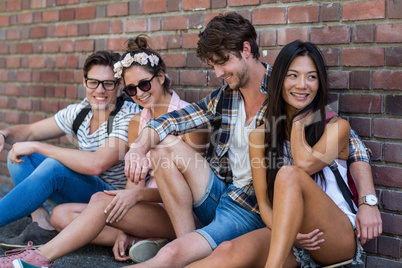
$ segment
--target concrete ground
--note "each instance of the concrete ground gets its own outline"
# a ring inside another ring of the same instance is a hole
[[[100,268],[123,267],[134,263],[130,261],[124,262],[115,261],[111,247],[107,247],[91,245],[88,245],[57,260],[52,267],[67,268],[74,267],[87,268],[85,267],[91,268],[95,267]],[[25,217],[17,221],[9,224],[0,228],[0,239],[7,238],[19,235],[24,229],[31,221],[30,217]],[[7,193],[13,188],[6,184],[0,184],[0,199]],[[4,250],[0,248],[0,257],[4,257]]]

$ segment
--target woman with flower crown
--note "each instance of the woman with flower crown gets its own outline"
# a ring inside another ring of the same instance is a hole
[[[155,180],[151,171],[146,180],[137,185],[128,180],[125,190],[99,192],[93,195],[89,204],[65,204],[55,207],[51,220],[53,226],[57,229],[62,230],[56,237],[36,250],[29,245],[22,253],[7,256],[10,262],[14,260],[47,267],[55,260],[89,243],[112,246],[116,260],[124,261],[131,258],[127,255],[127,249],[131,246],[130,255],[135,262],[142,262],[154,256],[160,248],[171,240],[175,239],[175,234],[168,215],[163,206]],[[170,80],[167,76],[163,60],[158,53],[149,47],[147,36],[140,35],[135,38],[130,38],[127,42],[127,52],[122,55],[122,60],[113,65],[116,79],[124,78],[125,85],[124,92],[130,96],[137,104],[143,107],[142,112],[134,116],[130,123],[128,131],[129,143],[135,140],[148,121],[166,113],[185,107],[189,104],[181,99],[174,91],[169,89]],[[183,140],[202,154],[204,153],[207,136],[207,132],[194,132],[182,136]],[[143,238],[154,238],[145,240]],[[163,160],[159,164],[163,165]]]

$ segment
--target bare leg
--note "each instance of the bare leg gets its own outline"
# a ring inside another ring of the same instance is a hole
[[[194,231],[181,237],[173,241],[162,248],[155,257],[145,262],[134,265],[128,267],[142,268],[140,267],[146,268],[181,267],[203,258],[209,255],[213,251],[209,244],[204,237]]]
[[[56,206],[53,210],[52,217],[51,215],[50,221],[54,228],[60,232],[65,228],[76,218],[84,211],[88,204],[80,203],[67,203]],[[101,232],[95,239],[91,241],[91,244],[94,244],[108,246],[113,246],[116,239],[118,233],[118,229],[106,225]]]
[[[302,170],[293,166],[285,166],[278,172],[275,183],[275,190],[273,206],[273,222],[270,251],[266,267],[283,267],[291,247],[298,232],[304,233],[308,233],[317,228],[325,234],[321,237],[326,241],[320,245],[320,249],[309,253],[318,264],[329,264],[352,258],[354,254],[356,245],[353,229],[347,217],[337,206],[324,191],[323,192],[310,176]]]
[[[155,148],[151,152],[151,160],[155,176],[162,199],[172,221],[177,237],[187,234],[195,230],[195,225],[192,212],[192,206],[194,202],[199,200],[205,193],[210,172],[209,166],[205,159],[188,145],[174,136],[168,136]]]
[[[38,222],[38,226],[44,229],[49,230],[54,230],[55,228],[51,225],[50,221],[50,217],[49,214],[45,208],[41,206],[38,209],[31,213],[32,221],[34,222]]]
[[[102,192],[98,192],[92,196],[87,208],[70,224],[52,240],[40,248],[40,254],[52,261],[85,245],[95,239],[103,229],[106,224],[106,220],[107,216],[104,212],[105,207],[109,204],[113,197],[107,195]],[[122,219],[117,223],[113,223],[112,226],[132,235],[142,237],[163,237],[171,239],[175,238],[174,232],[168,216],[166,212],[160,205],[152,203],[140,202],[130,209]]]
[[[269,246],[270,244],[271,230],[267,228],[263,228],[248,233],[233,240],[224,242],[216,248],[212,254],[206,258],[189,265],[185,267],[192,268],[217,267],[226,268],[239,268],[250,267],[255,268],[260,267],[264,267],[268,256]],[[297,267],[298,265],[292,250],[288,256],[288,258],[285,267]]]

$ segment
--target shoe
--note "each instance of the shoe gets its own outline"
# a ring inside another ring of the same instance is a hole
[[[21,249],[16,249],[5,252],[5,257],[0,258],[0,268],[14,268],[13,261],[16,260],[21,260],[32,265],[39,267],[48,267],[53,264],[46,258],[39,253],[38,250],[33,247],[33,243],[30,241],[25,248]]]
[[[154,240],[150,239],[152,240],[143,240],[136,243],[130,248],[129,253],[130,258],[136,263],[139,263],[144,262],[154,257],[158,252],[161,248],[170,242],[168,239],[162,239]]]
[[[19,260],[14,260],[12,263],[14,268],[46,268],[48,267],[40,266],[42,267],[32,265],[28,263],[18,259]]]
[[[58,234],[58,230],[47,230],[40,227],[37,222],[31,222],[24,230],[19,236],[7,239],[0,241],[0,247],[4,249],[25,248],[28,242],[31,241],[33,242],[33,247],[38,247],[44,245]]]

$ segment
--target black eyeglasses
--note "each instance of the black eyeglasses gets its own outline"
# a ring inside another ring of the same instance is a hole
[[[137,86],[141,91],[146,92],[148,92],[151,88],[151,82],[156,75],[157,74],[154,74],[151,79],[147,80],[140,81],[138,84],[138,85],[135,86],[131,84],[127,85],[123,90],[125,92],[130,96],[135,96],[137,93]]]
[[[86,86],[91,89],[97,89],[100,83],[101,84],[105,90],[111,91],[115,89],[117,84],[120,81],[118,80],[105,80],[101,81],[96,79],[89,78],[85,78]]]

